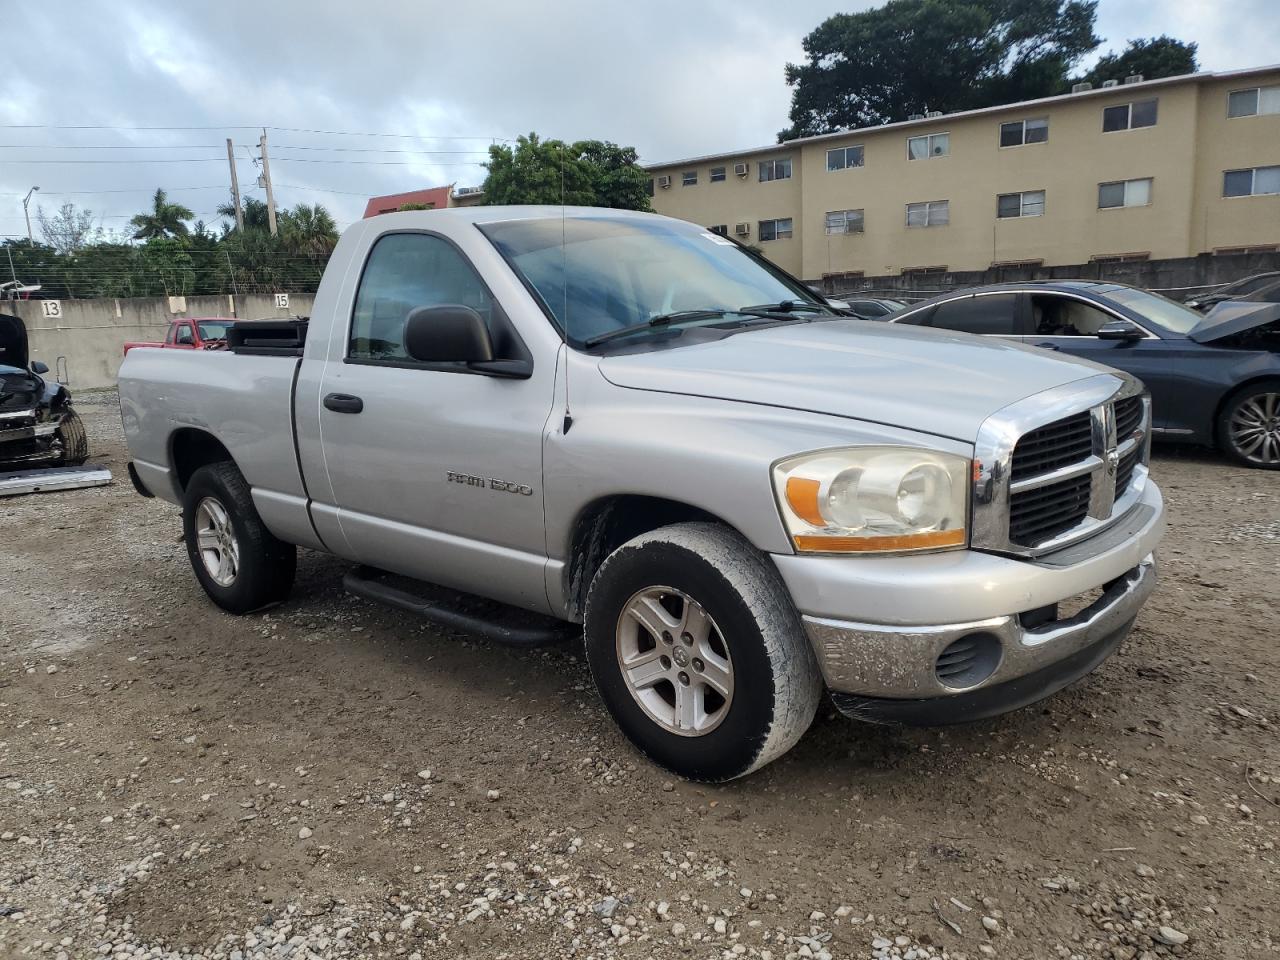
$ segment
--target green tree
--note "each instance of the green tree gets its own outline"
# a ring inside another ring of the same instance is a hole
[[[560,204],[609,207],[638,210],[650,210],[647,194],[648,174],[636,164],[637,156],[635,149],[601,141],[582,141],[570,144],[557,140],[541,140],[535,132],[518,138],[516,145],[499,144],[489,147],[488,174],[483,185],[485,205],[523,204]]]
[[[283,211],[280,216],[279,230],[286,247],[296,252],[314,256],[319,255],[327,256],[332,251],[338,240],[338,233],[334,219],[323,205],[299,204],[289,210]]]
[[[780,133],[779,140],[908,119],[909,115],[937,110],[949,112],[1050,95],[1064,90],[1071,67],[1101,42],[1093,31],[1097,0],[890,0],[884,6],[856,13],[831,16],[803,39],[806,62],[786,65],[786,81],[793,89],[790,127]]]
[[[1147,40],[1131,40],[1122,52],[1105,54],[1090,71],[1074,82],[1087,81],[1097,86],[1107,79],[1122,80],[1129,75],[1140,75],[1148,80],[1194,73],[1198,70],[1197,55],[1198,46],[1195,42],[1185,43],[1165,35]]]
[[[254,229],[269,230],[269,218],[268,207],[265,201],[252,197],[243,197],[242,204],[245,230]],[[217,206],[217,212],[220,217],[228,218],[234,225],[235,219],[235,207],[233,202],[229,200]]]
[[[133,239],[142,240],[170,237],[182,237],[188,235],[189,229],[185,221],[193,219],[195,215],[190,209],[180,204],[169,202],[165,191],[158,187],[153,198],[152,210],[134,216],[130,222],[134,230]]]

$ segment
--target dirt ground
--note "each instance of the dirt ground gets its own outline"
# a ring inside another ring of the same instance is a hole
[[[341,561],[305,552],[292,600],[267,614],[232,618],[208,603],[188,569],[177,508],[132,492],[113,396],[83,401],[96,461],[116,472],[113,487],[0,500],[0,957],[555,957],[761,957],[1250,958],[1280,955],[1280,650],[1275,578],[1280,550],[1280,476],[1234,468],[1211,454],[1158,449],[1152,469],[1171,506],[1160,586],[1127,644],[1094,675],[1044,704],[998,720],[940,731],[858,726],[827,708],[790,755],[747,780],[716,788],[682,782],[643,761],[614,729],[595,695],[580,649],[513,651],[453,634],[343,594]]]

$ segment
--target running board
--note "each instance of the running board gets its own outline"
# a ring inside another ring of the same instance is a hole
[[[100,467],[80,466],[81,467],[34,469],[0,472],[0,497],[83,488],[111,484],[112,476],[109,470]]]
[[[545,626],[517,626],[462,611],[454,607],[426,599],[398,586],[387,583],[381,578],[395,576],[364,565],[345,573],[343,587],[352,594],[415,614],[442,626],[477,635],[501,644],[520,647],[536,647],[562,642],[575,634],[578,628],[571,624],[538,614],[503,606],[502,611],[547,622]]]

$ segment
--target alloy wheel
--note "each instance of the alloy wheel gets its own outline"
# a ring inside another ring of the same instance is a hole
[[[198,551],[206,571],[212,580],[220,586],[228,587],[235,581],[239,568],[239,544],[227,510],[216,498],[206,497],[197,505],[194,524]]]
[[[1231,416],[1229,427],[1231,443],[1240,456],[1251,462],[1269,465],[1280,463],[1280,393],[1261,393],[1250,397],[1236,407]]]

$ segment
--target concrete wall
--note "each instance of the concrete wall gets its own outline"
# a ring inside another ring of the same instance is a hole
[[[310,314],[314,300],[314,295],[291,293],[288,308],[276,308],[273,295],[227,295],[179,298],[96,299],[56,301],[61,316],[46,316],[45,300],[0,302],[0,311],[20,316],[28,329],[32,359],[44,362],[75,389],[114,387],[125,341],[161,341],[171,320],[183,317],[231,317],[257,319]]]

